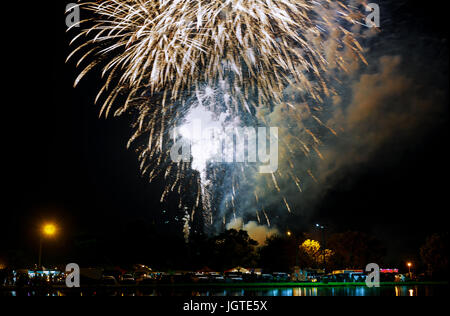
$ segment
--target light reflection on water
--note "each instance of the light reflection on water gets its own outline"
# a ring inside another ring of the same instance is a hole
[[[309,287],[287,288],[264,288],[260,289],[252,288],[208,289],[170,288],[146,289],[107,289],[83,290],[82,292],[70,291],[36,292],[38,291],[14,291],[3,293],[9,296],[207,296],[248,297],[268,296],[273,297],[282,296],[286,297],[293,296],[428,296],[443,295],[449,288],[445,286],[385,286],[378,288],[370,288],[362,286],[349,286],[347,287]]]

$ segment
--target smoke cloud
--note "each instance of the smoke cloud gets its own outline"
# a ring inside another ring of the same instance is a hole
[[[414,148],[426,140],[435,127],[441,126],[448,116],[448,61],[445,44],[429,38],[422,42],[417,41],[417,34],[410,33],[400,40],[394,33],[389,34],[375,29],[361,29],[365,37],[367,65],[356,61],[350,64],[345,74],[333,73],[334,65],[330,64],[329,93],[320,103],[311,99],[306,93],[293,86],[285,88],[285,103],[277,105],[272,109],[260,108],[257,114],[259,121],[268,126],[279,128],[279,170],[272,175],[252,174],[246,178],[248,186],[241,184],[239,196],[233,202],[240,218],[238,223],[230,222],[227,227],[243,227],[246,222],[265,227],[309,227],[309,218],[313,215],[326,194],[344,180],[349,186],[368,170],[394,165]],[[333,55],[340,48],[331,40],[327,46],[327,54]],[[351,61],[352,51],[343,55]]]
[[[238,230],[242,230],[246,231],[253,240],[257,241],[260,246],[263,245],[268,237],[279,234],[278,230],[274,228],[270,228],[264,225],[259,225],[256,221],[251,221],[244,225],[244,220],[241,218],[237,218],[226,225],[227,230],[232,229]]]
[[[318,176],[321,181],[327,181],[332,177],[340,174],[343,170],[371,162],[386,163],[396,158],[398,153],[419,140],[430,128],[439,123],[441,115],[445,113],[445,92],[435,88],[431,88],[416,77],[410,76],[403,68],[409,66],[404,64],[401,56],[382,56],[378,62],[378,72],[371,74],[363,74],[352,85],[352,96],[350,104],[346,108],[342,101],[327,124],[342,131],[334,144],[328,144],[323,151],[324,159],[318,166]]]
[[[419,64],[411,64],[411,59],[403,55],[388,55],[371,58],[370,67],[363,69],[355,69],[339,90],[325,101],[322,107],[317,107],[302,100],[293,89],[289,88],[286,93],[290,98],[290,104],[279,105],[270,113],[265,115],[268,125],[280,127],[280,170],[273,179],[263,175],[256,175],[259,203],[275,217],[281,220],[273,220],[274,226],[286,219],[292,214],[308,217],[313,214],[316,205],[328,190],[334,187],[339,180],[353,176],[366,169],[393,163],[405,154],[408,148],[418,145],[432,128],[439,125],[445,116],[448,97],[445,87],[448,80],[439,75],[427,76]],[[264,189],[271,186],[277,194]]]

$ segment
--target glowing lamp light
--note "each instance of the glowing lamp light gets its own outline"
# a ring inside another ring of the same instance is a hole
[[[409,272],[410,276],[411,274],[411,270],[412,264],[413,263],[409,262],[407,264]]]
[[[43,228],[43,234],[46,236],[54,236],[56,234],[56,230],[57,230],[55,225],[53,224],[45,224]]]

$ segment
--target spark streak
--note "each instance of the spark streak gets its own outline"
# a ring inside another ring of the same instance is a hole
[[[77,66],[83,67],[75,81],[76,87],[82,78],[96,67],[100,67],[104,82],[95,99],[96,103],[102,101],[100,115],[132,113],[136,116],[133,135],[130,139],[128,146],[136,145],[141,165],[141,173],[149,175],[150,182],[162,175],[167,183],[160,200],[165,201],[175,189],[181,196],[187,183],[198,185],[193,213],[201,206],[211,209],[215,198],[209,196],[208,184],[215,185],[218,175],[207,181],[206,177],[219,172],[206,172],[207,158],[202,150],[193,153],[195,162],[174,164],[170,161],[171,129],[186,123],[186,118],[192,109],[199,106],[219,116],[224,113],[237,117],[248,116],[256,120],[259,109],[269,109],[284,102],[286,87],[292,87],[319,103],[334,90],[327,85],[330,67],[346,72],[350,65],[345,56],[350,55],[366,63],[362,47],[350,30],[352,26],[360,24],[361,15],[354,6],[347,6],[345,0],[100,0],[81,3],[81,8],[90,12],[93,17],[81,23],[86,26],[74,39],[71,44],[85,38],[68,57],[79,56]],[[304,129],[314,142],[313,149],[323,158],[317,147],[322,142],[310,129]],[[235,191],[240,188],[239,179],[248,179],[234,175],[231,187]],[[304,154],[308,156],[311,150],[306,141],[299,139]],[[231,200],[235,217],[237,192],[233,192]],[[297,176],[289,172],[301,193],[300,181]],[[272,179],[277,191],[282,191],[273,173]],[[327,126],[316,116],[312,117],[320,125]],[[193,172],[193,168],[200,172],[201,179]],[[263,210],[269,227],[270,223],[267,213]],[[298,122],[304,118],[297,112]],[[283,198],[290,213],[290,204]],[[208,214],[208,221],[213,219],[212,214]],[[202,167],[194,165],[200,160]],[[307,170],[311,177],[316,181],[310,170]],[[295,105],[288,103],[289,107],[295,109]],[[335,130],[327,127],[335,136]]]

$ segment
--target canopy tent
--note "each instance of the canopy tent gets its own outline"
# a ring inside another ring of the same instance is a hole
[[[208,267],[206,266],[201,269],[195,272],[200,273],[207,273],[216,272],[214,271]]]
[[[239,266],[237,267],[236,267],[232,269],[225,271],[227,273],[234,273],[238,272],[246,274],[247,273],[251,273],[251,271],[245,268]]]

